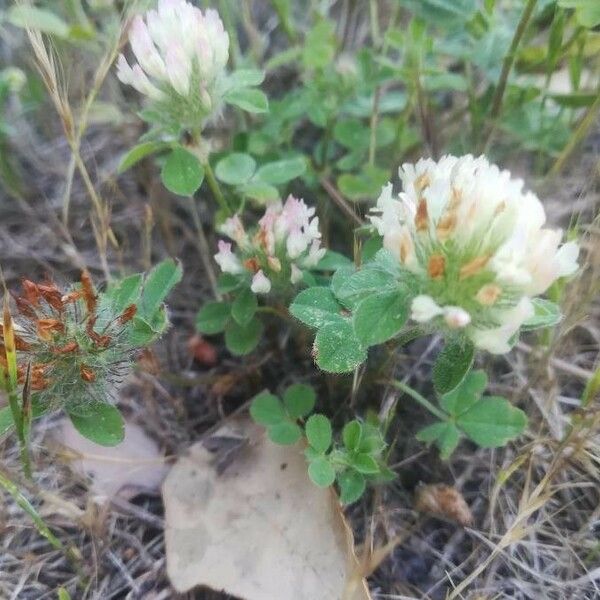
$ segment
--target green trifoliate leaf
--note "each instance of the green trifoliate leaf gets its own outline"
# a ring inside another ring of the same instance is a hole
[[[215,174],[218,179],[224,183],[231,185],[239,185],[244,184],[250,180],[256,169],[256,162],[250,155],[243,153],[231,153],[220,160],[215,167]]]
[[[366,360],[367,354],[354,332],[352,325],[349,321],[341,320],[342,321],[329,323],[320,328],[316,335],[313,350],[316,364],[325,371],[333,373],[340,373],[349,372]]]
[[[331,445],[332,441],[332,431],[331,424],[328,418],[320,414],[314,414],[306,421],[305,431],[308,442],[313,449],[320,453],[325,453]]]
[[[231,304],[223,302],[211,302],[202,307],[196,318],[196,328],[200,333],[207,334],[214,334],[223,332],[230,318],[231,312]]]
[[[458,416],[467,410],[478,401],[486,387],[488,381],[486,373],[481,370],[469,372],[460,384],[453,390],[443,395],[440,400],[440,404],[444,410],[453,416]]]
[[[351,460],[352,467],[359,472],[365,474],[374,474],[378,473],[380,469],[378,464],[376,460],[370,455],[366,453],[362,453],[352,457]]]
[[[340,286],[336,291],[336,296],[342,303],[350,308],[354,308],[362,299],[368,296],[386,291],[391,291],[398,287],[396,279],[389,273],[379,269],[365,266],[365,267],[349,276]]]
[[[278,199],[279,197],[278,189],[273,186],[264,182],[252,180],[240,187],[239,190],[242,194],[261,204],[265,204]]]
[[[269,106],[267,96],[261,91],[257,89],[248,88],[232,89],[224,95],[224,99],[227,103],[238,107],[250,113],[263,113],[268,112]]]
[[[255,422],[265,426],[272,426],[281,423],[287,419],[283,405],[277,396],[265,391],[257,395],[253,400],[250,407],[250,415]]]
[[[140,296],[143,279],[143,274],[138,273],[110,283],[109,287],[104,293],[100,295],[100,303],[102,304],[104,300],[107,300],[115,313],[120,313],[133,303],[137,302]]]
[[[441,458],[444,460],[448,459],[455,449],[458,444],[460,437],[460,432],[451,422],[438,422],[424,428],[419,431],[416,435],[417,440],[427,443],[435,443],[439,449]]]
[[[349,152],[335,162],[338,170],[343,171],[352,171],[356,169],[365,161],[368,150],[363,147],[360,147],[355,150]]]
[[[160,307],[168,294],[175,285],[181,280],[183,273],[181,265],[172,259],[167,259],[155,266],[145,277],[137,314],[148,321],[152,321],[154,315]]]
[[[362,423],[362,434],[359,447],[359,451],[362,453],[367,453],[373,455],[379,454],[382,452],[386,445],[379,427],[369,422]]]
[[[246,287],[241,290],[235,298],[231,306],[231,315],[238,324],[245,327],[255,315],[258,305],[256,295],[250,290],[252,289]]]
[[[60,17],[49,10],[21,4],[10,8],[7,13],[7,19],[12,25],[23,28],[37,30],[50,35],[55,35],[62,38],[68,37],[70,29],[68,24]]]
[[[382,343],[394,337],[403,327],[409,317],[409,306],[411,298],[406,288],[373,294],[358,303],[353,314],[353,321],[355,333],[360,341],[364,346],[370,346]]]
[[[258,319],[254,318],[244,326],[240,325],[233,320],[228,323],[225,330],[225,342],[228,349],[232,354],[240,356],[250,353],[257,345],[261,337],[263,329],[262,323]]]
[[[270,426],[267,431],[270,440],[280,445],[292,445],[298,442],[302,436],[302,430],[296,423],[286,420],[274,425]]]
[[[358,500],[364,492],[366,487],[366,482],[364,476],[360,473],[352,469],[348,469],[337,475],[337,480],[340,490],[340,501],[345,505],[350,504]]]
[[[264,165],[259,168],[255,176],[257,180],[273,185],[280,185],[298,177],[306,171],[306,159],[301,155],[296,157],[272,162]]]
[[[240,287],[244,282],[239,278],[232,274],[228,273],[223,273],[219,275],[217,283],[217,288],[219,292],[224,294],[229,293]]]
[[[582,26],[590,29],[600,24],[600,5],[594,0],[559,0],[558,5],[565,8],[571,8],[575,9],[575,15],[578,22]]]
[[[332,22],[328,20],[319,20],[307,34],[303,45],[302,58],[304,66],[308,69],[321,69],[331,64],[335,54],[335,29]]]
[[[304,454],[306,458],[309,462],[314,460],[322,455],[311,447],[307,446],[304,451]]]
[[[161,179],[166,188],[173,193],[182,196],[191,196],[198,190],[202,183],[204,178],[204,170],[197,157],[193,154],[181,147],[177,147],[168,155],[161,172]]]
[[[561,321],[562,317],[559,306],[556,304],[548,300],[540,298],[534,298],[532,302],[534,306],[534,315],[525,321],[521,327],[522,331],[528,331],[546,327],[550,327],[556,325]]]
[[[129,330],[129,342],[135,347],[140,348],[149,345],[158,339],[166,330],[168,326],[168,321],[166,311],[163,305],[154,314],[151,319],[145,319],[141,317],[135,316],[130,323]]]
[[[439,354],[433,367],[432,376],[435,389],[440,394],[444,394],[451,391],[459,385],[470,369],[473,364],[475,349],[471,342],[465,339],[457,338],[449,340]]]
[[[337,184],[340,192],[350,200],[355,201],[373,197],[380,193],[382,186],[388,182],[390,177],[389,171],[372,165],[365,165],[361,171],[357,174],[352,174],[346,173],[337,178]]]
[[[313,483],[319,487],[329,487],[335,480],[335,470],[325,456],[320,456],[309,462],[308,473],[310,478]]]
[[[352,420],[344,426],[342,433],[342,437],[345,448],[350,452],[354,452],[358,450],[360,446],[362,435],[362,424],[357,420]]]
[[[340,312],[344,309],[337,301],[330,290],[324,287],[313,287],[302,291],[298,294],[289,308],[290,313],[299,320],[310,327],[319,328],[329,323],[336,323],[345,321]]]
[[[74,426],[81,435],[93,442],[100,445],[108,447],[115,446],[123,441],[125,433],[125,428],[123,419],[119,411],[113,406],[107,403],[99,402],[86,406],[85,414],[68,414]]]
[[[371,135],[370,128],[363,124],[363,122],[357,119],[347,119],[345,120],[338,120],[335,125],[333,132],[334,138],[338,143],[347,148],[354,151],[358,148],[368,148]]]
[[[377,235],[368,239],[363,243],[361,250],[361,255],[362,263],[365,264],[375,259],[379,251],[383,250],[382,248],[383,238]],[[398,262],[396,259],[396,267],[399,268]]]
[[[349,278],[356,272],[356,267],[352,264],[339,267],[332,276],[330,284],[330,288],[336,298],[338,298],[338,294],[340,289],[344,286]]]
[[[120,174],[126,171],[143,159],[143,158],[161,151],[169,146],[163,142],[144,142],[139,144],[138,144],[132,148],[124,155],[119,164],[117,171]]]
[[[313,267],[313,270],[324,271],[335,271],[343,267],[351,267],[353,270],[353,264],[351,260],[345,256],[337,252],[328,249],[323,257],[315,267]]]
[[[229,89],[246,88],[260,85],[263,82],[265,75],[264,71],[255,69],[239,69],[232,72],[227,78],[226,84]]]
[[[314,389],[310,386],[302,384],[294,384],[287,388],[283,396],[283,401],[288,414],[292,419],[302,418],[309,414],[314,408],[316,400],[316,395]]]
[[[456,419],[456,423],[467,436],[480,446],[486,448],[502,447],[508,441],[515,438],[523,432],[527,424],[527,417],[523,411],[511,405],[505,398],[492,396],[483,398]]]
[[[398,260],[389,250],[380,247],[376,252],[371,262],[366,264],[371,268],[376,268],[384,271],[396,277],[407,276],[407,271],[401,268]],[[379,237],[376,241],[380,241]]]

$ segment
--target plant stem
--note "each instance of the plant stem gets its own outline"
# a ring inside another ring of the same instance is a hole
[[[589,106],[567,145],[563,150],[552,167],[548,174],[548,178],[552,178],[560,172],[578,144],[581,142],[588,132],[588,131],[596,122],[597,115],[600,110],[600,87],[594,102]]]
[[[382,90],[381,87],[377,87],[374,94],[372,112],[370,122],[370,135],[368,159],[368,164],[372,166],[375,164],[375,156],[377,140],[377,131],[379,103]]]
[[[2,386],[7,392],[11,411],[16,430],[20,448],[20,456],[24,471],[27,478],[31,479],[32,474],[28,448],[24,414],[18,395],[18,374],[16,347],[14,329],[14,325],[10,311],[8,291],[5,289],[2,323],[3,325],[3,334],[4,352],[6,363],[6,369],[2,369]]]
[[[390,383],[392,385],[410,396],[431,413],[442,421],[446,421],[448,417],[446,414],[435,406],[428,400],[412,388],[403,382],[395,380]]]
[[[0,486],[6,490],[13,498],[20,508],[29,515],[40,534],[45,537],[54,548],[65,552],[65,548],[61,541],[53,534],[42,518],[26,497],[22,493],[16,484],[0,472]]]
[[[28,445],[23,415],[19,405],[19,400],[15,389],[10,389],[8,392],[9,404],[14,422],[20,449],[20,459],[23,467],[23,471],[27,479],[32,479],[32,471],[31,462],[28,449]]]
[[[200,216],[196,202],[194,198],[190,197],[189,199],[192,217],[198,238],[197,243],[197,248],[212,290],[214,296],[218,301],[221,297],[217,287],[217,279],[211,261],[211,251],[206,237],[203,228]]]
[[[271,0],[271,4],[273,7],[277,15],[280,24],[289,41],[293,46],[297,41],[297,36],[295,31],[290,21],[289,16],[286,12],[285,5],[286,7],[286,3],[279,0]]]
[[[378,7],[378,0],[370,0],[369,6],[370,12],[370,22],[372,42],[374,47],[379,47],[380,38],[379,24]]]
[[[232,216],[233,212],[224,196],[212,169],[209,160],[207,159],[203,166],[205,170],[206,179],[217,202],[221,208],[228,216]]]
[[[493,135],[496,125],[496,121],[500,114],[509,76],[515,61],[517,50],[524,34],[536,4],[538,0],[528,0],[516,29],[509,49],[503,61],[500,77],[496,87],[489,116],[491,124],[482,144],[483,152],[486,149]]]

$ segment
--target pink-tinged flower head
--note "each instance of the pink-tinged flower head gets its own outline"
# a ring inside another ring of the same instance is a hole
[[[138,63],[131,69],[121,54],[117,68],[117,75],[122,82],[133,87],[153,100],[166,100],[173,93],[190,101],[190,106],[197,105],[208,111],[220,104],[220,91],[219,81],[223,76],[228,59],[229,39],[217,12],[208,8],[205,13],[185,0],[159,0],[157,9],[148,11],[144,17],[136,16],[133,20],[129,35],[130,47]]]
[[[236,259],[235,266],[240,265],[245,276],[252,275],[251,289],[257,293],[268,293],[273,288],[281,288],[299,283],[304,277],[303,270],[315,267],[326,253],[326,249],[321,247],[321,234],[318,228],[318,218],[314,217],[315,209],[306,205],[304,201],[289,196],[285,203],[278,201],[269,205],[258,222],[258,226],[247,231],[237,215],[226,220],[219,230],[237,243],[236,254],[232,252],[230,243],[220,242],[217,261],[225,272],[224,263],[231,270],[231,253]]]
[[[433,321],[451,329],[462,329],[475,344],[492,352],[505,352],[510,339],[530,315],[532,308],[531,298],[545,292],[556,279],[573,274],[577,269],[578,245],[572,242],[561,245],[562,231],[545,227],[546,216],[542,204],[535,194],[523,190],[523,182],[482,157],[447,155],[436,161],[423,159],[414,164],[405,164],[399,170],[403,191],[394,196],[391,184],[384,186],[370,220],[383,238],[383,246],[420,281],[421,294],[412,301],[412,318],[419,322]]]

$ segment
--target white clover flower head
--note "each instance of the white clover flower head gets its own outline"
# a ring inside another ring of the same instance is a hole
[[[301,200],[289,195],[285,203],[278,201],[271,204],[267,207],[263,216],[259,219],[257,227],[249,232],[245,229],[239,217],[235,216],[226,220],[219,230],[237,243],[237,257],[231,250],[231,244],[219,243],[219,252],[215,257],[224,272],[223,263],[231,272],[232,264],[230,253],[236,258],[236,264],[242,268],[236,274],[246,272],[251,278],[251,289],[257,293],[268,293],[273,287],[282,288],[299,283],[303,278],[303,270],[313,268],[326,253],[326,249],[321,247],[321,234],[318,227],[319,221],[314,215],[315,209]]]
[[[510,339],[533,313],[532,298],[545,292],[557,278],[573,274],[577,269],[578,245],[572,241],[561,245],[562,232],[544,227],[546,216],[540,200],[531,192],[523,192],[523,182],[492,164],[483,156],[478,158],[469,155],[458,157],[447,155],[437,161],[423,159],[414,164],[405,164],[399,170],[403,191],[395,197],[390,183],[384,187],[370,220],[382,237],[384,247],[396,257],[402,267],[416,276],[420,286],[420,294],[412,300],[412,319],[418,322],[429,322],[451,329],[461,329],[479,347],[495,353],[507,352]]]
[[[251,289],[254,293],[259,294],[268,294],[271,289],[271,281],[265,275],[261,268],[260,270],[255,273],[252,279],[251,285]]]
[[[160,109],[186,124],[196,125],[218,110],[221,104],[222,84],[229,51],[229,37],[217,12],[209,8],[204,12],[185,0],[159,0],[157,9],[148,11],[144,17],[138,15],[133,20],[129,35],[130,46],[137,63],[130,66],[122,53],[117,60],[117,76],[124,84],[129,85],[159,105]]]

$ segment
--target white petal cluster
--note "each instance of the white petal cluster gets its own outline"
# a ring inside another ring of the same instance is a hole
[[[154,101],[169,101],[175,95],[199,104],[205,113],[215,109],[219,103],[218,86],[228,60],[229,37],[217,12],[211,8],[203,12],[186,0],[159,0],[157,9],[147,12],[144,19],[139,15],[134,18],[129,35],[129,42],[137,63],[130,65],[122,54],[118,57],[117,76],[123,83],[131,86]]]
[[[523,182],[492,164],[484,157],[476,158],[470,155],[459,157],[447,155],[437,161],[423,159],[415,164],[404,164],[399,171],[403,191],[394,197],[391,183],[384,187],[371,220],[383,238],[383,244],[398,260],[402,266],[416,275],[421,283],[421,294],[412,301],[412,318],[420,323],[440,318],[450,329],[463,329],[478,347],[497,353],[508,352],[510,339],[533,313],[531,298],[544,292],[559,277],[570,275],[577,270],[578,245],[572,242],[561,244],[562,231],[544,227],[546,218],[543,206],[535,194],[523,191]]]
[[[270,293],[273,281],[297,283],[303,278],[303,270],[316,266],[327,250],[321,247],[321,234],[319,230],[319,218],[314,216],[315,211],[314,207],[308,207],[305,202],[290,195],[285,203],[277,202],[268,206],[255,231],[248,233],[237,215],[225,221],[221,228],[221,232],[234,241],[238,247],[239,258],[231,251],[231,244],[220,240],[219,251],[215,257],[223,272],[238,274],[248,270],[252,275],[251,289],[256,293]]]

